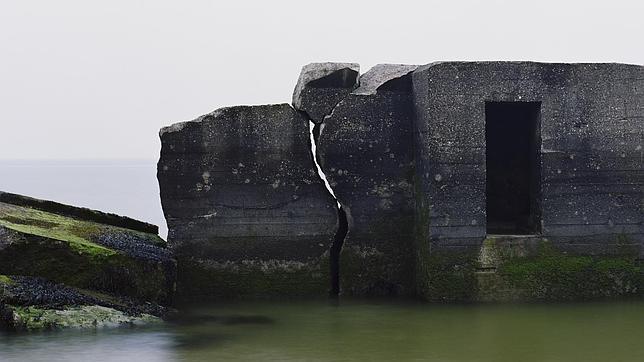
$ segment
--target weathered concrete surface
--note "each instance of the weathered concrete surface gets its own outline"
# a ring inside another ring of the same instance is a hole
[[[311,154],[307,118],[287,104],[223,108],[192,121],[176,124],[162,129],[160,133],[162,147],[158,170],[162,204],[169,230],[168,239],[179,261],[178,291],[183,296],[238,297],[242,296],[257,297],[284,295],[325,295],[329,288],[328,252],[337,228],[336,204],[317,175]]]
[[[106,224],[98,223],[23,206],[18,194],[13,196],[12,200],[17,200],[18,205],[0,202],[0,274],[34,276],[75,287],[100,291],[127,296],[143,302],[169,303],[173,299],[176,270],[176,264],[164,242],[158,235]],[[71,210],[73,206],[65,205],[65,210]],[[38,204],[46,204],[50,202],[42,201]]]
[[[644,135],[644,67],[620,64],[552,64],[521,62],[445,62],[427,65],[413,73],[415,105],[418,121],[416,125],[417,159],[422,195],[418,214],[427,214],[425,219],[418,222],[428,224],[428,241],[434,247],[478,247],[486,235],[485,101],[541,102],[540,134],[541,138],[540,204],[542,221],[541,233],[556,244],[575,252],[586,253],[600,252],[611,245],[641,242],[643,233],[643,191],[642,146]]]
[[[292,99],[296,111],[287,105],[225,108],[195,120],[162,129],[163,148],[158,170],[163,204],[175,250],[184,261],[181,280],[186,295],[202,294],[221,297],[324,294],[328,286],[328,251],[338,226],[334,201],[317,177],[309,152],[308,119],[314,120],[321,166],[348,218],[349,230],[340,253],[341,292],[354,295],[415,294],[436,301],[501,300],[493,293],[501,288],[509,299],[585,299],[637,294],[631,287],[639,273],[636,257],[643,258],[643,219],[644,67],[619,64],[553,64],[522,62],[441,62],[424,66],[378,65],[358,79],[358,65],[345,63],[313,63],[303,69]],[[538,235],[520,237],[548,252],[507,258],[493,267],[481,262],[491,251],[490,215],[486,215],[487,182],[498,174],[486,160],[492,150],[486,143],[486,101],[536,106],[529,140],[534,168],[520,170],[530,179],[515,191],[531,195],[527,220],[539,220],[523,229]],[[574,265],[585,266],[578,274]]]
[[[312,63],[303,67],[293,94],[293,106],[298,110],[305,112],[315,124],[323,122],[324,118],[329,115],[335,106],[358,86],[359,65],[354,63]]]
[[[407,76],[412,72],[418,68],[418,65],[394,64],[377,64],[366,73],[360,76],[359,81],[359,87],[351,94],[365,96],[374,95],[378,92],[395,91],[407,93],[411,93],[412,89],[411,81]]]
[[[413,103],[410,73],[417,67],[406,65],[377,65],[360,78],[360,87],[340,101],[330,116],[325,118],[318,144],[319,161],[329,182],[348,217],[349,229],[341,252],[340,275],[342,293],[346,295],[396,295],[413,293],[413,252],[414,213],[413,182],[414,171],[413,154]]]

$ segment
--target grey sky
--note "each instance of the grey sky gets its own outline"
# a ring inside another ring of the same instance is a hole
[[[159,150],[158,130],[161,126],[193,118],[225,105],[289,102],[301,65],[315,61],[347,61],[361,63],[363,73],[376,62],[422,64],[438,60],[491,60],[594,61],[644,64],[644,1],[489,0],[471,1],[320,1],[140,1],[128,0],[92,1],[56,1],[0,0],[0,158],[135,158],[157,159]]]

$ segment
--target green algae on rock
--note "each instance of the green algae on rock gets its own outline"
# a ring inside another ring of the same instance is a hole
[[[74,288],[60,284],[49,282],[41,278],[20,276],[9,276],[1,275],[0,280],[0,329],[12,331],[29,331],[48,330],[66,328],[94,328],[139,325],[160,322],[162,317],[168,314],[167,308],[151,303],[140,304],[131,299],[120,297]]]
[[[167,304],[173,297],[176,264],[164,242],[158,235],[113,224],[103,224],[95,221],[64,215],[20,205],[0,202],[0,273],[5,274],[37,276],[53,281],[76,287],[129,296],[140,300]]]
[[[146,314],[139,316],[131,316],[112,308],[94,305],[90,306],[80,306],[67,308],[62,310],[48,309],[43,309],[35,307],[17,307],[13,309],[13,330],[26,330],[30,331],[39,330],[47,330],[67,328],[80,328],[84,329],[91,328],[113,327],[131,325],[140,325],[161,322],[161,318]]]
[[[49,212],[77,219],[96,222],[102,224],[117,226],[152,234],[158,234],[158,226],[137,220],[128,217],[70,205],[59,203],[54,201],[38,199],[22,195],[5,192],[0,191],[0,202]]]

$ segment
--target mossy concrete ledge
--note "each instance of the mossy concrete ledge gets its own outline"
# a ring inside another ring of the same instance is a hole
[[[58,213],[43,211],[20,202],[14,204],[0,201],[0,274],[33,276],[74,287],[99,291],[129,297],[139,301],[166,304],[172,301],[175,286],[176,262],[160,237],[156,234],[70,216],[69,212]],[[74,209],[74,206],[65,206],[66,210]]]
[[[617,299],[642,297],[644,288],[644,279],[638,250],[634,249],[627,243],[610,253],[596,254],[586,254],[572,253],[565,248],[544,238],[536,237],[488,236],[478,248],[436,250],[424,259],[424,275],[418,275],[420,282],[419,293],[424,299],[437,302],[505,302],[572,301]]]

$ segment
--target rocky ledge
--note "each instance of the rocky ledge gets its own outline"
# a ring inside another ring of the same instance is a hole
[[[120,297],[89,290],[84,290],[50,282],[39,277],[10,276],[0,275],[0,328],[12,331],[47,330],[66,328],[93,328],[137,325],[161,322],[163,317],[167,317],[169,309],[153,303],[141,303],[130,298]]]
[[[71,327],[93,327],[105,325],[133,324],[156,320],[165,315],[165,307],[171,303],[175,288],[176,262],[162,239],[157,235],[155,226],[124,217],[47,201],[38,200],[14,194],[0,193],[0,326],[13,330]]]

